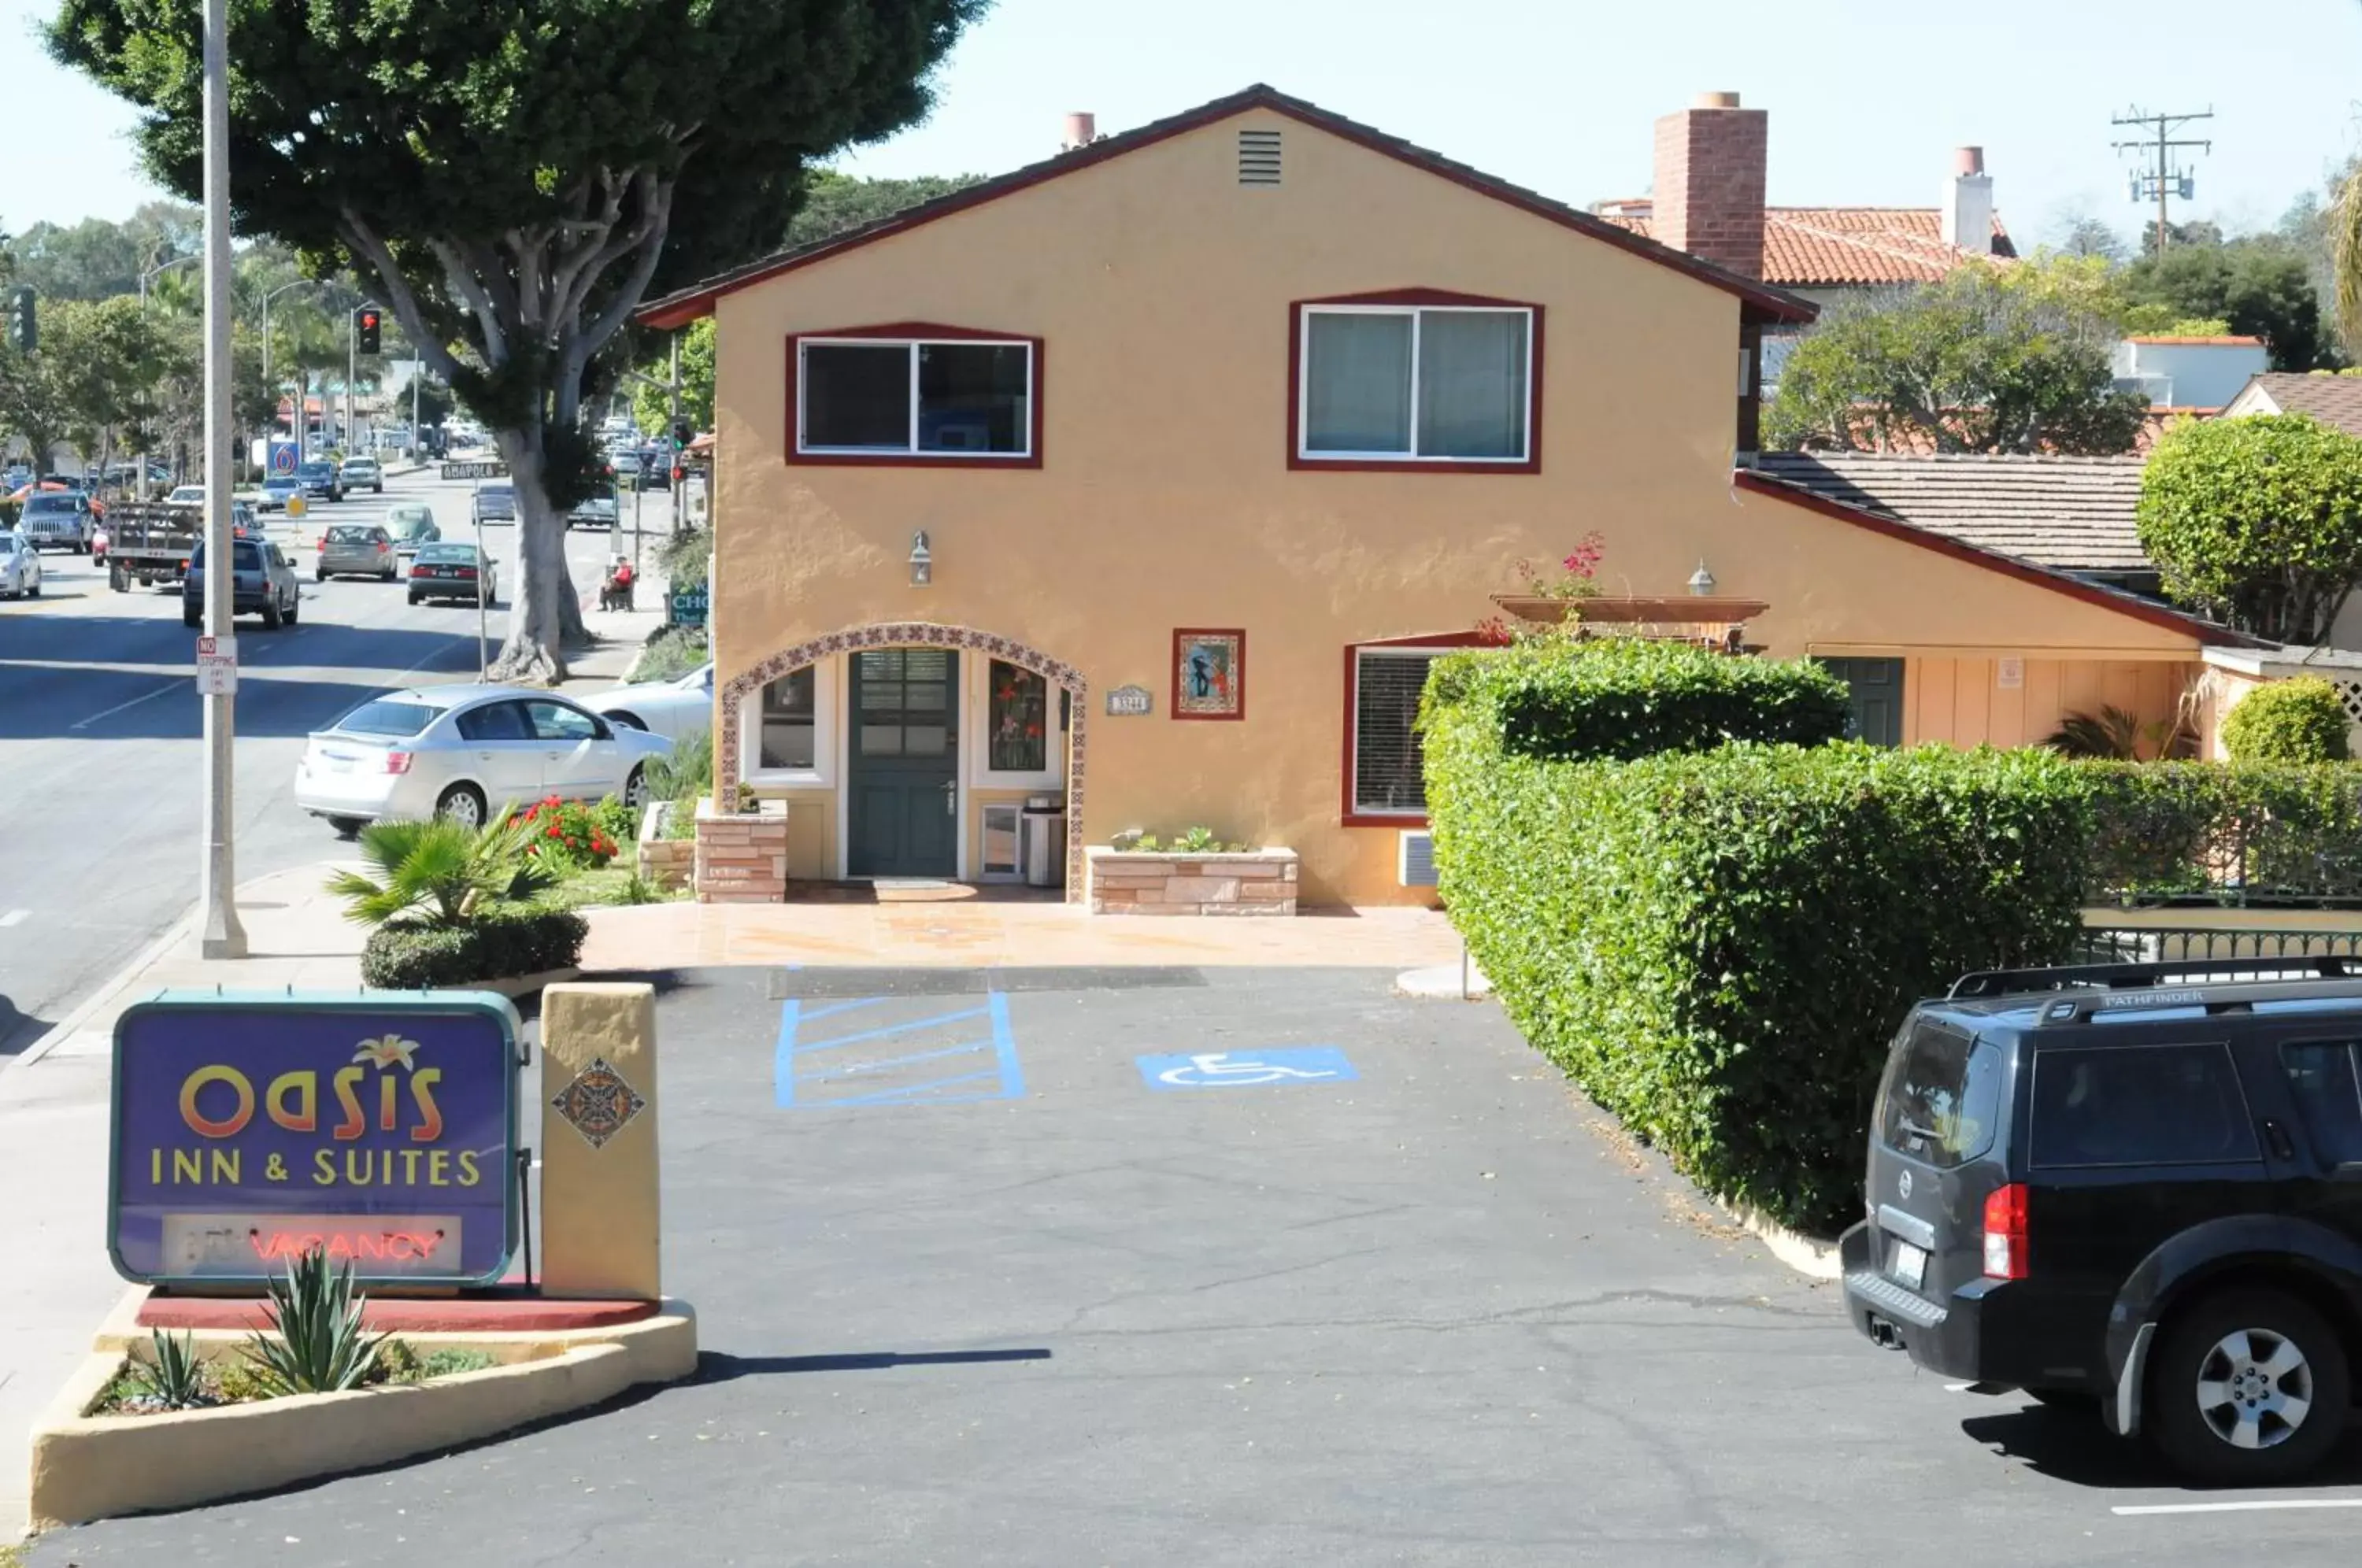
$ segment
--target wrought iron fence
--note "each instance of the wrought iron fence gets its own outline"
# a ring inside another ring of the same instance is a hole
[[[2325,956],[2362,956],[2362,930],[2240,929],[2176,926],[2092,928],[2085,931],[2072,961],[2080,963],[2146,963],[2218,959]]]

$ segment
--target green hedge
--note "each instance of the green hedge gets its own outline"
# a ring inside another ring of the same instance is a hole
[[[2231,758],[2235,762],[2304,765],[2340,762],[2349,759],[2348,719],[2336,688],[2324,679],[2307,677],[2270,682],[2252,691],[2233,706],[2223,725],[2223,742]]]
[[[361,960],[362,985],[375,988],[405,989],[461,985],[485,980],[507,978],[578,966],[588,927],[582,916],[570,911],[518,911],[487,915],[459,928],[440,928],[397,922],[378,927],[366,941]]]
[[[1427,723],[1428,796],[1445,903],[1514,1022],[1595,1099],[1705,1188],[1810,1229],[1828,1231],[1859,1216],[1867,1118],[1889,1042],[1911,1003],[1977,967],[2057,959],[2073,947],[2090,833],[2089,787],[2075,765],[2048,753],[1743,745],[1619,763],[1539,761],[1513,752],[1484,702],[1458,701],[1431,686]]]
[[[2362,767],[2339,764],[2297,766],[2092,762],[2083,764],[2097,829],[2086,876],[2091,902],[2138,902],[2177,896],[2200,896],[2227,904],[2362,900]]]
[[[1841,738],[1847,731],[1849,705],[1847,686],[1816,664],[1734,657],[1679,644],[1610,637],[1581,642],[1541,641],[1447,657],[1430,675],[1432,700],[1478,705],[1496,716],[1505,750],[1513,755],[1567,760],[1594,757],[1626,759],[1664,752],[1705,750],[1735,739],[1813,745]]]

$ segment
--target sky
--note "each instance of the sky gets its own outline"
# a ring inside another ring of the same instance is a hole
[[[1063,114],[1087,110],[1111,134],[1260,82],[1578,205],[1641,193],[1649,183],[1652,120],[1708,90],[1734,91],[1770,114],[1769,194],[1772,204],[1934,205],[1958,145],[1982,145],[2001,213],[2021,242],[2055,237],[2070,215],[2092,215],[2130,234],[2154,211],[2134,205],[2111,116],[2132,109],[2215,112],[2183,133],[2214,142],[2192,160],[2198,195],[2173,215],[2211,218],[2235,231],[2267,226],[2362,145],[2362,0],[2275,0],[2242,8],[2213,0],[1983,0],[1978,5],[1914,5],[1887,0],[999,0],[939,72],[937,112],[925,125],[838,160],[859,176],[1000,172],[1056,152]],[[138,172],[127,138],[129,110],[42,54],[29,31],[55,0],[0,0],[0,229],[127,214],[155,192]]]

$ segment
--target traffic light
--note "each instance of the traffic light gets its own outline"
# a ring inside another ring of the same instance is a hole
[[[673,430],[673,438],[676,450],[686,450],[693,437],[694,432],[690,424],[686,421],[676,422]]]
[[[366,356],[378,355],[381,351],[381,313],[374,304],[359,307],[354,314],[356,353]]]
[[[29,286],[19,286],[10,293],[7,309],[7,337],[10,346],[20,352],[29,352],[37,348],[38,330],[35,291]]]

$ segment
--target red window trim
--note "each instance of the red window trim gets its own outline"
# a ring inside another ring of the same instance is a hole
[[[914,321],[889,323],[791,334],[786,338],[786,398],[785,460],[789,466],[1027,469],[1043,467],[1045,353],[1044,339],[1037,336]],[[808,453],[800,450],[800,347],[806,340],[863,339],[985,342],[1024,343],[1030,347],[1032,373],[1029,452],[1023,456],[922,456],[914,452],[858,453]]]
[[[1169,717],[1176,721],[1203,722],[1243,722],[1246,716],[1247,681],[1247,634],[1242,627],[1187,627],[1175,629],[1172,640],[1172,670]],[[1237,712],[1230,713],[1198,713],[1183,712],[1181,706],[1181,672],[1177,657],[1183,638],[1196,635],[1220,635],[1235,637],[1238,653],[1235,674],[1238,684]]]
[[[1531,475],[1540,472],[1544,368],[1544,307],[1539,303],[1462,293],[1429,288],[1402,289],[1297,300],[1289,304],[1286,456],[1288,469],[1302,471],[1387,472]],[[1307,308],[1325,305],[1450,305],[1524,310],[1530,313],[1529,374],[1528,391],[1528,449],[1523,460],[1329,458],[1307,456],[1301,452],[1302,390],[1304,321]]]
[[[1473,630],[1373,640],[1349,645],[1344,647],[1342,737],[1341,767],[1341,826],[1425,830],[1429,824],[1427,813],[1370,813],[1358,811],[1354,795],[1356,735],[1358,710],[1358,658],[1364,650],[1390,648],[1433,648],[1440,650],[1488,646],[1485,635]]]

